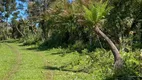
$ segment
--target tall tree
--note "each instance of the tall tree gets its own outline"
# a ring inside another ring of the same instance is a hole
[[[108,2],[106,1],[107,2],[98,1],[100,2],[96,2],[95,4],[89,4],[89,8],[88,8],[85,6],[83,6],[84,10],[85,10],[85,14],[84,16],[86,20],[89,24],[90,25],[87,25],[92,27],[93,30],[94,28],[95,33],[96,33],[105,39],[109,45],[112,51],[114,57],[114,61],[115,67],[116,69],[120,69],[123,65],[123,62],[120,55],[119,51],[115,45],[109,37],[104,33],[102,31],[100,28],[102,27],[101,22],[102,24],[103,19],[109,12],[109,11],[113,8],[108,6]]]

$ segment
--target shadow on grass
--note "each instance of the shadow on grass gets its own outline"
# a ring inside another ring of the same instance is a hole
[[[41,51],[46,51],[54,49],[61,49],[61,52],[60,50],[56,52],[54,52],[52,53],[51,51],[51,55],[59,55],[64,56],[64,55],[75,51],[76,50],[71,50],[71,49],[67,47],[67,44],[65,45],[66,44],[62,45],[51,44],[53,45],[50,44],[50,45],[46,42],[43,43],[38,46],[34,46],[26,48],[26,50],[30,50]],[[18,46],[28,46],[30,45],[25,45],[21,44]]]
[[[0,41],[0,43],[12,43],[20,41],[16,39],[14,40],[6,40]]]
[[[68,48],[69,43],[68,45],[66,44],[58,44],[60,43],[56,44],[56,43],[45,42],[41,44],[40,44],[38,48],[38,50],[42,51],[51,49],[56,48],[60,48],[58,47],[64,48]]]
[[[35,47],[32,47],[28,48],[25,49],[29,50],[37,50],[39,48]]]
[[[84,73],[86,73],[81,70],[74,70],[68,69],[64,69],[64,66],[59,67],[51,66],[45,66],[42,68],[47,70],[51,70],[55,71],[53,70],[64,71],[77,73],[82,73],[80,72]]]
[[[39,47],[35,47],[27,48],[27,50],[33,50],[42,51],[49,50],[55,48],[60,48],[58,47],[62,48],[66,48],[64,49],[68,48],[68,47],[64,45],[65,46],[57,44],[52,44],[50,43],[49,45],[49,42],[44,42],[41,44],[37,46]],[[18,45],[20,46],[24,46],[37,45],[35,44],[27,44],[29,45],[25,44],[27,45],[23,44]]]

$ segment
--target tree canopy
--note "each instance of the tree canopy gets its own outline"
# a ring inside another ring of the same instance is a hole
[[[0,40],[14,39],[18,39],[25,45],[36,45],[40,48],[46,47],[47,49],[52,48],[59,48],[57,47],[65,48],[69,48],[69,50],[76,51],[82,54],[84,49],[87,49],[88,53],[93,52],[99,48],[106,50],[106,51],[111,50],[114,57],[114,64],[116,71],[114,69],[114,76],[121,76],[125,74],[124,69],[128,69],[128,65],[126,66],[125,62],[127,62],[124,57],[125,53],[126,55],[141,49],[142,47],[142,0],[18,0],[22,2],[19,7],[15,6],[17,5],[16,0],[1,0],[0,3]],[[22,16],[18,16],[21,10],[25,10],[23,16],[27,16],[25,20]],[[27,3],[27,10],[24,9],[22,3]],[[88,55],[94,60],[96,59],[90,54],[85,53]],[[132,75],[135,75],[135,72],[132,72]],[[136,69],[136,73],[139,73]],[[94,64],[93,60],[91,63]],[[9,18],[10,20],[12,22],[9,22]]]

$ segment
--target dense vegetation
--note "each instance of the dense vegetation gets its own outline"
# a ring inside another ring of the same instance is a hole
[[[19,6],[16,6],[16,0],[0,0],[0,40],[3,42],[9,42],[6,40],[13,39],[18,40],[17,42],[21,43],[23,47],[31,46],[28,50],[34,49],[40,51],[47,51],[43,53],[45,57],[51,64],[45,66],[47,69],[52,70],[66,71],[76,73],[72,75],[74,76],[68,77],[73,74],[69,73],[65,77],[61,76],[61,77],[54,75],[56,80],[59,78],[62,80],[70,79],[81,80],[79,79],[88,80],[115,80],[113,79],[122,80],[141,80],[142,78],[142,31],[142,0],[20,0]],[[19,15],[21,10],[25,11],[24,15],[28,15],[26,19]],[[26,3],[28,8],[25,10],[23,3]],[[65,73],[61,72],[54,72],[58,74],[65,75]],[[38,57],[30,53],[29,56],[33,56],[35,59]],[[38,63],[39,57],[36,61],[38,65]],[[1,45],[5,45],[2,42]],[[4,50],[1,48],[0,46],[0,50]],[[21,49],[18,46],[17,49]],[[41,65],[44,63],[39,63]],[[26,55],[28,59],[28,55]]]

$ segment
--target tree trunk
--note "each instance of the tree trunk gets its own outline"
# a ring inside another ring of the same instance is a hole
[[[45,21],[44,20],[40,21],[40,22],[43,35],[43,40],[47,40],[46,29],[45,25]]]
[[[17,31],[20,33],[21,37],[24,37],[24,35],[19,29],[17,26],[17,25],[15,26]],[[18,25],[18,26],[19,26],[20,25]]]
[[[110,47],[114,57],[114,65],[117,70],[119,67],[119,69],[123,67],[123,61],[117,48],[108,36],[103,33],[99,28],[97,25],[95,28],[95,32],[100,36],[104,38],[106,40]]]

